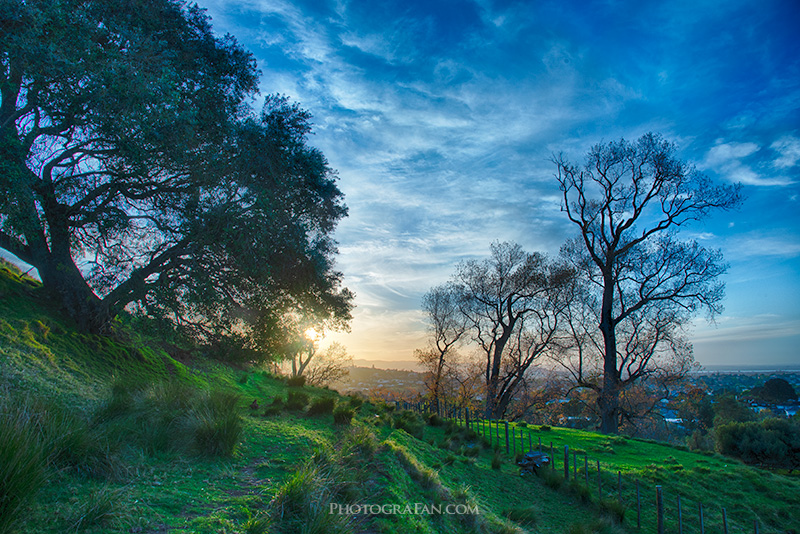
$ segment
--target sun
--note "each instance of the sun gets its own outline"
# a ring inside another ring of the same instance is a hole
[[[304,337],[312,341],[316,341],[317,340],[321,337],[319,333],[312,327],[308,327],[304,332]]]

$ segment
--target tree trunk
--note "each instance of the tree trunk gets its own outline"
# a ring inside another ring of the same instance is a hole
[[[598,400],[601,420],[600,427],[600,432],[604,434],[618,434],[619,393],[620,380],[617,368],[617,359],[615,326],[613,320],[613,280],[606,276],[601,313],[601,322],[599,326],[604,338],[604,356],[603,383]]]
[[[79,270],[70,256],[57,258],[55,253],[50,253],[47,258],[35,265],[39,273],[45,288],[56,296],[63,309],[74,319],[81,330],[96,333],[108,333],[113,316],[107,304],[97,296],[86,282]]]

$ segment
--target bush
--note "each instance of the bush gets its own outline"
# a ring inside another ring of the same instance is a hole
[[[605,499],[600,502],[600,507],[615,521],[620,524],[623,524],[626,511],[626,506],[615,499]]]
[[[287,395],[286,408],[291,411],[300,411],[304,409],[307,405],[309,401],[309,395],[303,392],[299,391],[289,391]]]
[[[501,468],[502,462],[502,457],[499,451],[495,451],[495,453],[492,459],[491,464],[492,469],[498,470]]]
[[[715,428],[715,438],[717,451],[723,454],[739,458],[747,463],[779,468],[795,469],[800,468],[800,423],[790,420],[773,418],[764,420],[760,422],[736,422],[725,424]]]
[[[0,400],[0,534],[10,533],[29,504],[34,498],[45,481],[46,452],[43,447],[37,431],[35,416],[26,404],[14,405],[6,400]],[[7,392],[3,391],[3,399],[7,399]]]
[[[351,396],[349,399],[349,405],[355,410],[359,409],[362,405],[363,405],[364,401],[361,397],[355,396]]]
[[[331,397],[316,398],[309,407],[307,413],[310,415],[318,415],[329,414],[333,412],[335,404],[335,399]]]
[[[197,450],[203,454],[214,456],[230,456],[234,451],[243,430],[242,420],[237,408],[240,399],[238,395],[219,391],[215,391],[200,398],[192,414],[191,424],[194,428],[194,439]]]
[[[306,377],[302,375],[297,375],[299,376],[294,376],[287,379],[288,386],[293,387],[303,387],[306,382]]]
[[[263,416],[271,416],[276,415],[282,412],[285,404],[284,399],[280,396],[276,396],[273,400],[271,404],[264,409]]]
[[[428,425],[436,427],[441,426],[444,424],[444,420],[437,414],[433,413],[428,416]]]
[[[333,412],[334,424],[340,424],[349,425],[351,421],[355,414],[355,411],[351,408],[344,406],[338,406]]]
[[[550,431],[551,429],[551,427],[547,425],[543,425],[539,427],[540,432],[541,431]]]

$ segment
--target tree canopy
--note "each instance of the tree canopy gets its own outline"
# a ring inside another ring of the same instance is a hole
[[[284,96],[267,96],[261,114],[252,111],[259,78],[254,59],[230,36],[216,37],[203,10],[180,0],[89,1],[85,0],[0,0],[0,225],[0,246],[36,268],[44,284],[85,329],[106,330],[113,315],[130,305],[177,322],[203,338],[268,336],[286,329],[286,311],[340,324],[349,318],[352,296],[333,267],[336,247],[331,235],[338,221],[347,214],[335,176],[323,154],[307,144],[311,116]]]

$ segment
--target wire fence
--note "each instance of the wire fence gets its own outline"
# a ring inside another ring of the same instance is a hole
[[[725,507],[693,500],[677,493],[672,493],[662,485],[640,480],[635,474],[602,463],[600,459],[590,457],[588,453],[561,440],[555,439],[545,431],[531,427],[519,427],[504,420],[488,420],[472,416],[469,409],[441,403],[438,408],[429,402],[403,403],[403,408],[423,414],[437,414],[445,419],[450,419],[482,436],[492,447],[501,450],[514,459],[530,451],[537,451],[548,455],[550,462],[549,469],[562,473],[565,480],[584,485],[597,499],[597,503],[617,503],[617,510],[621,510],[627,524],[634,524],[642,532],[687,534],[692,533],[753,534],[775,534],[787,532],[784,528],[766,528],[761,519],[753,513],[750,519],[741,516],[731,517]]]

